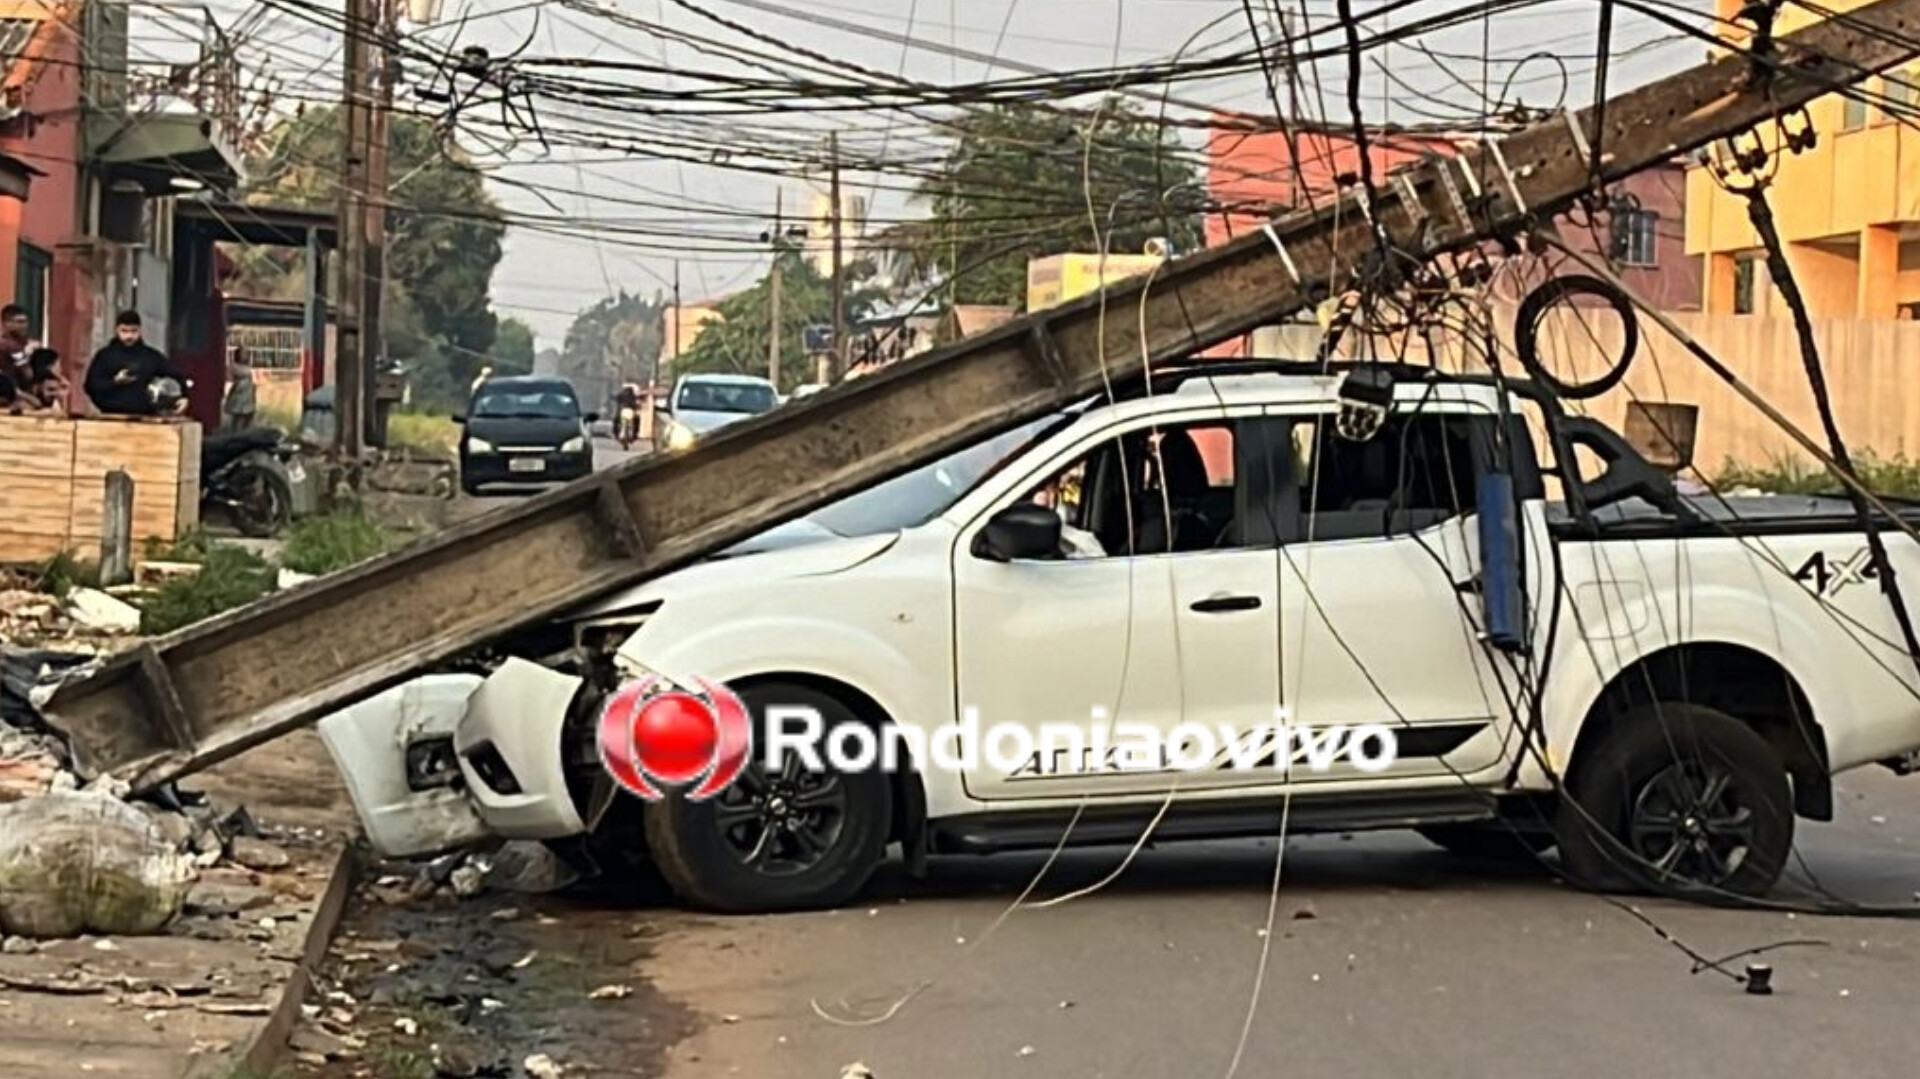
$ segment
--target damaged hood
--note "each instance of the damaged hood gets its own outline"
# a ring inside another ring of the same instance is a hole
[[[777,580],[842,573],[883,554],[899,540],[899,531],[845,539],[803,520],[766,533],[705,561],[612,595],[588,607],[571,612],[567,620],[609,617],[685,592],[751,588]]]

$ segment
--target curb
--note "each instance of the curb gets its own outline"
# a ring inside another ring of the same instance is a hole
[[[318,970],[330,947],[343,917],[348,900],[364,869],[357,843],[350,841],[340,852],[309,924],[300,959],[281,988],[279,998],[269,1016],[257,1027],[239,1057],[224,1056],[217,1062],[205,1059],[187,1067],[182,1079],[210,1079],[214,1076],[251,1075],[270,1076],[302,1014],[302,1008],[317,982]]]

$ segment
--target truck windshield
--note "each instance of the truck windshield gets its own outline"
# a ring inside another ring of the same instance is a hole
[[[930,521],[1031,446],[1078,418],[1078,410],[1050,414],[833,503],[806,518],[812,523],[844,537],[860,537],[916,527]]]
[[[777,402],[773,388],[766,384],[707,382],[689,382],[682,385],[675,408],[684,411],[757,414],[771,410]]]

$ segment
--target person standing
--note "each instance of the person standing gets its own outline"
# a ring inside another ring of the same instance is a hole
[[[16,385],[24,385],[29,377],[30,359],[34,350],[34,343],[30,337],[30,317],[25,308],[17,304],[8,304],[0,310],[0,370],[13,379]]]
[[[192,382],[172,364],[165,355],[142,340],[141,319],[137,312],[129,310],[120,313],[116,320],[115,339],[95,354],[90,362],[83,385],[87,395],[101,413],[111,415],[148,416],[163,414],[153,392],[154,383],[169,378],[179,384],[180,398],[169,411],[183,414],[189,408],[186,393]]]
[[[223,413],[229,430],[245,430],[253,425],[256,409],[256,389],[252,369],[241,346],[233,346],[228,370],[229,382],[223,406]]]

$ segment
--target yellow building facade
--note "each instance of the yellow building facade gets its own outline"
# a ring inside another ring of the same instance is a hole
[[[1769,201],[1795,277],[1815,317],[1912,319],[1920,310],[1920,131],[1896,121],[1888,108],[1920,109],[1920,64],[1874,76],[1857,86],[1872,103],[1830,94],[1806,107],[1818,140],[1811,150],[1777,153]],[[1751,224],[1746,198],[1721,188],[1711,168],[1695,167],[1688,172],[1686,251],[1704,259],[1703,310],[1714,314],[1784,314],[1786,310],[1769,277],[1759,239]],[[1785,34],[1818,20],[1805,6],[1785,5],[1776,33]],[[1742,0],[1713,0],[1717,17],[1730,21],[1743,5]],[[1861,6],[1866,0],[1829,0],[1822,6],[1843,12]],[[1773,130],[1762,130],[1770,146],[1780,142]]]
[[[1027,311],[1032,312],[1052,307],[1098,290],[1104,284],[1110,285],[1149,270],[1164,260],[1158,255],[1107,255],[1103,261],[1099,254],[1069,253],[1031,260],[1028,267]]]

